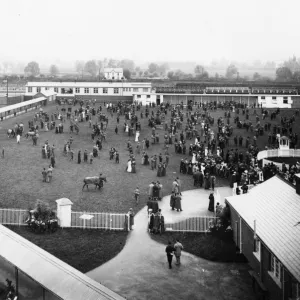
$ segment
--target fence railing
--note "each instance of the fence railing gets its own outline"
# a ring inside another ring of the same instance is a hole
[[[80,228],[89,228],[113,230],[123,230],[128,231],[128,216],[125,214],[111,213],[79,212],[75,212],[71,211],[71,227]]]
[[[218,219],[217,217],[203,216],[199,217],[194,217],[190,218],[174,223],[165,223],[165,229],[166,231],[187,232],[202,232],[202,233],[206,232],[209,228],[209,226],[216,223]]]
[[[0,224],[11,225],[26,225],[26,223],[25,222],[28,216],[28,210],[20,209],[13,209],[7,208],[9,209],[1,208],[0,211]]]

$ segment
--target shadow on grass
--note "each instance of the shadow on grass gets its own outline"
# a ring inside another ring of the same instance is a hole
[[[69,228],[60,229],[56,232],[51,234],[39,234],[33,233],[27,226],[5,226],[8,228],[34,244],[70,265],[81,272],[85,273],[103,264],[111,259],[121,251],[125,245],[128,232],[118,231],[107,231],[96,229],[85,229]]]
[[[197,256],[211,261],[224,262],[245,262],[245,258],[238,253],[237,253],[235,244],[232,240],[228,241],[224,241],[220,239],[209,234],[199,233],[193,233],[167,232],[161,235],[156,235],[150,234],[151,238],[156,241],[167,245],[170,240],[174,244],[177,238],[178,238],[183,245],[185,251]]]

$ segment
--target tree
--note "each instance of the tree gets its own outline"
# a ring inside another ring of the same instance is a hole
[[[234,64],[230,64],[227,68],[226,73],[226,77],[230,79],[234,77],[233,76],[238,74],[238,70]]]
[[[257,72],[256,71],[253,75],[253,80],[255,80],[256,81],[261,79],[261,75]]]
[[[24,70],[25,74],[30,76],[34,76],[34,77],[40,74],[40,70],[39,65],[37,62],[33,61],[32,61],[28,63]]]
[[[154,63],[150,63],[148,67],[148,69],[149,73],[153,73],[157,72],[159,67],[158,64]]]
[[[50,68],[50,72],[51,76],[55,76],[53,77],[57,76],[58,72],[59,73],[58,67],[55,65],[51,65]]]
[[[281,67],[277,69],[276,70],[276,79],[278,80],[287,81],[292,79],[292,73],[290,69],[286,67]]]
[[[83,74],[85,63],[84,61],[76,61],[75,64],[75,68],[77,73],[82,75],[83,78]]]
[[[268,63],[267,61],[264,67],[266,69],[275,69],[276,67],[276,63],[272,61],[268,61]]]
[[[174,79],[174,72],[173,71],[169,71],[167,74],[167,75],[170,80]]]
[[[122,60],[118,62],[118,67],[123,68],[124,70],[126,69],[131,72],[133,72],[135,68],[135,64],[133,60],[125,59]]]
[[[87,61],[84,67],[84,71],[88,73],[92,76],[95,77],[98,72],[98,68],[97,64],[95,60],[90,60],[88,61]]]
[[[123,71],[123,75],[126,79],[130,79],[131,77],[131,71],[128,69],[124,69]]]
[[[113,59],[109,59],[108,64],[107,62],[107,67],[110,68],[116,68],[118,65],[118,61]]]
[[[205,71],[204,67],[200,65],[196,65],[194,71],[195,74],[198,75],[202,75]]]
[[[167,70],[169,69],[169,65],[166,63],[162,63],[164,64],[159,65],[157,69],[157,72],[161,75],[165,75]]]
[[[292,73],[297,72],[295,71],[300,71],[300,65],[298,61],[297,60],[296,56],[293,56],[293,58],[291,58],[283,63],[283,67],[286,67],[290,69]]]
[[[300,82],[300,71],[295,71],[297,72],[294,72],[293,76],[293,80],[296,80],[294,81]]]

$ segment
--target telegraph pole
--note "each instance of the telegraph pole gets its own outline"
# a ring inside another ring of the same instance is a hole
[[[8,104],[8,77],[7,75],[6,82],[7,91],[6,95],[7,101],[7,106]]]

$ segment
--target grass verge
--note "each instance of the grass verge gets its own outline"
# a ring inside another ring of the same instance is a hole
[[[86,230],[74,228],[66,229],[60,229],[56,232],[52,234],[38,234],[31,232],[26,226],[6,226],[11,230],[68,264],[81,272],[85,273],[103,264],[111,259],[119,253],[123,248],[125,244],[128,232],[118,231],[107,231],[96,229],[86,229]]]
[[[156,241],[167,245],[170,240],[174,244],[177,238],[178,238],[183,245],[185,251],[192,254],[207,260],[222,262],[244,262],[244,258],[240,256],[240,254],[236,252],[236,247],[233,241],[223,241],[218,238],[208,234],[207,235],[199,233],[189,233],[171,232],[167,232],[162,235],[155,235],[151,234],[151,238]]]

